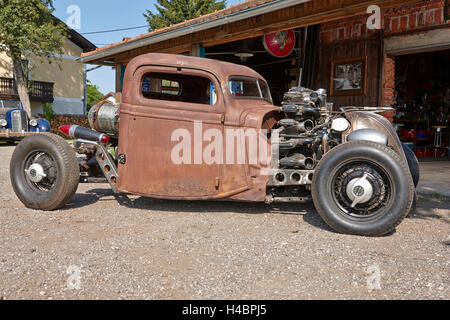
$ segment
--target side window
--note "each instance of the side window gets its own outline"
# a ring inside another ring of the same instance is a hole
[[[204,77],[178,74],[156,73],[146,73],[142,79],[142,95],[146,98],[151,99],[171,101],[176,101],[209,105],[213,105],[217,102],[217,97],[214,85],[209,79]]]

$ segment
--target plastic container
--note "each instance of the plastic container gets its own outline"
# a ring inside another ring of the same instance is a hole
[[[417,132],[417,138],[422,139],[427,139],[428,137],[428,132],[424,130],[421,130]]]
[[[417,147],[416,154],[416,155],[418,158],[422,158],[425,157],[425,151],[423,147]]]
[[[425,155],[427,157],[434,157],[435,155],[435,148],[431,147],[427,148]]]

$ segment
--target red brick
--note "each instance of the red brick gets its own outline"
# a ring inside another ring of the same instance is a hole
[[[435,11],[435,22],[438,24],[442,24],[444,21],[444,11],[441,9]]]
[[[409,28],[412,29],[416,28],[417,24],[417,13],[413,13],[415,14],[410,14],[409,19]]]
[[[434,17],[435,19],[434,11],[430,11],[432,10],[426,12],[426,21],[427,25],[431,25],[434,24],[435,20]]]
[[[417,25],[418,27],[421,26],[425,26],[426,24],[426,12],[419,12],[418,15]]]
[[[400,18],[400,30],[403,31],[404,31],[408,29],[408,21],[409,23],[408,18],[410,17],[405,15]]]

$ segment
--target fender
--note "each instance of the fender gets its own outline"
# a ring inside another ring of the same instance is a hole
[[[351,124],[351,126],[349,130],[343,134],[343,142],[347,141],[350,134],[357,131],[365,129],[370,129],[384,134],[387,138],[387,145],[391,147],[401,156],[404,161],[407,161],[401,142],[392,124],[384,117],[378,114],[371,112],[367,112],[360,111],[356,112],[346,112],[345,116]],[[360,134],[356,135],[359,136]]]
[[[347,140],[350,141],[371,141],[385,145],[389,144],[388,143],[388,138],[386,134],[380,131],[373,129],[360,129],[354,131],[348,135]]]

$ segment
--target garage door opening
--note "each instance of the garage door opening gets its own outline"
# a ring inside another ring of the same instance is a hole
[[[450,140],[450,50],[439,51],[416,54],[401,55],[395,57],[395,95],[394,106],[396,110],[396,117],[394,122],[401,140],[409,146],[416,154],[419,159],[431,159],[450,160],[449,150]]]

